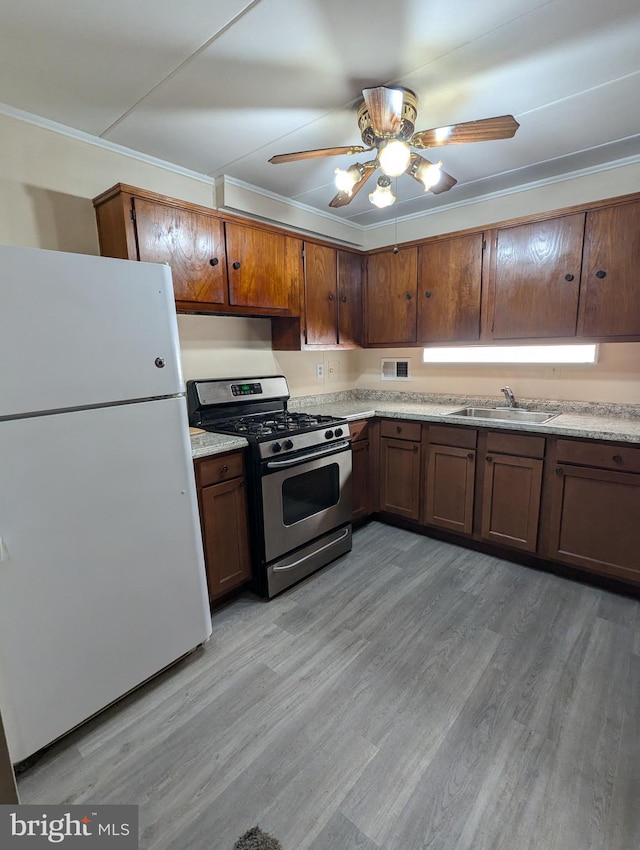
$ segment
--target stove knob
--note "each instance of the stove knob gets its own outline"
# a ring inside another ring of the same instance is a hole
[[[280,443],[277,442],[273,444],[272,443],[271,450],[273,453],[278,453],[281,451],[282,447]]]
[[[335,433],[331,430],[327,430],[325,433],[325,437],[326,439],[330,439],[333,438],[334,434]]]
[[[284,441],[283,446],[284,450],[289,450],[293,448],[293,444],[292,440],[288,439]]]
[[[343,429],[341,428],[336,428],[334,433],[336,437],[339,437],[343,435]]]

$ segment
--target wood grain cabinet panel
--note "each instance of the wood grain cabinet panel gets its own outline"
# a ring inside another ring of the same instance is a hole
[[[482,518],[480,535],[483,539],[529,552],[535,552],[537,547],[539,515],[540,511],[543,464],[541,459],[490,453],[485,458],[484,483],[482,497]]]
[[[576,333],[585,217],[584,212],[557,218],[499,229],[492,268],[493,309],[491,335],[494,340],[574,337]]]
[[[363,519],[371,513],[370,445],[368,440],[364,439],[352,443],[352,518],[354,522]]]
[[[235,306],[287,311],[290,305],[290,287],[285,275],[285,239],[283,235],[238,224],[226,222],[225,228],[229,293],[229,304]]]
[[[416,304],[417,286],[417,248],[399,249],[396,254],[391,250],[371,255],[367,260],[366,299],[366,338],[369,345],[416,342],[417,324],[417,308]]]
[[[640,335],[640,201],[608,207],[587,212],[581,294],[580,333],[586,337],[611,338]]]
[[[338,250],[337,254],[338,344],[344,347],[361,347],[363,339],[363,288],[362,283],[363,269],[362,256],[343,250]]]
[[[247,502],[243,473],[244,467],[242,453],[237,452],[194,461],[209,597],[212,602],[249,581],[251,574],[247,511]],[[230,478],[233,473],[237,477]]]
[[[475,450],[453,446],[429,444],[424,500],[425,504],[424,522],[429,525],[433,525],[463,534],[471,534],[473,526],[474,485],[475,477]]]
[[[480,334],[481,290],[482,278],[483,244],[484,238],[482,232],[425,244],[418,247],[417,338],[420,343],[478,341]]]
[[[307,243],[304,250],[306,341],[308,345],[336,345],[338,341],[337,312],[338,301],[337,268],[337,249],[314,243]]]
[[[392,439],[381,437],[380,442],[380,509],[413,520],[418,520],[420,516],[420,487],[421,447],[419,443],[400,439]]]

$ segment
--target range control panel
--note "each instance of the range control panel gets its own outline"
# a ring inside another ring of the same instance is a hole
[[[260,394],[262,393],[262,386],[258,381],[253,383],[231,384],[231,391],[234,396],[244,396]]]

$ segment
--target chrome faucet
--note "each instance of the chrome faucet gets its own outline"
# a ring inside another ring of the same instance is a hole
[[[511,408],[516,406],[516,402],[515,397],[513,392],[509,386],[501,387],[501,391],[505,396],[506,402],[508,407]]]

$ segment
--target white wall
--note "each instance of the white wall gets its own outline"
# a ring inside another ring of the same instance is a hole
[[[271,352],[269,320],[264,319],[179,316],[179,326],[184,370],[186,378],[282,372],[288,377],[293,395],[335,391],[355,386],[419,391],[493,394],[506,380],[521,397],[640,402],[640,343],[601,346],[601,361],[596,367],[573,367],[555,371],[547,367],[518,367],[518,371],[486,367],[422,367],[420,349],[389,351],[390,356],[412,354],[414,380],[409,384],[379,383],[380,351],[312,352]],[[0,239],[2,243],[94,254],[99,252],[92,198],[116,183],[126,183],[207,206],[214,206],[214,187],[209,179],[177,172],[151,162],[0,113]],[[399,236],[404,241],[640,190],[640,165],[631,165],[452,209],[400,224]],[[269,198],[261,194],[254,207],[256,214],[295,226],[293,222],[326,236],[327,217],[300,217],[300,211],[284,214],[281,203],[269,205]],[[388,228],[367,232],[371,246],[395,241]],[[344,240],[357,241],[354,229],[340,231]],[[317,381],[314,367],[323,362],[325,378]],[[242,205],[250,209],[250,200],[243,189]]]

